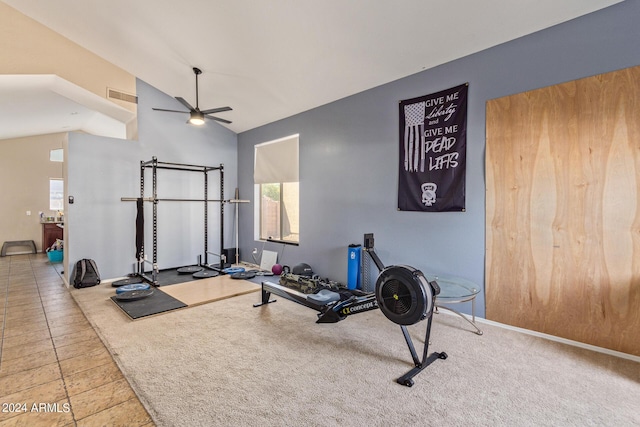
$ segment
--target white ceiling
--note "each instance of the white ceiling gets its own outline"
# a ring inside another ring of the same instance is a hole
[[[421,71],[617,3],[622,0],[262,0],[112,0],[100,2],[81,0],[1,0],[171,96],[180,96],[195,106],[194,66],[201,69],[199,105],[201,110],[230,105],[233,111],[216,114],[233,122],[228,128],[239,133]],[[183,110],[182,105],[177,102],[156,107]]]
[[[0,75],[0,139],[17,138],[25,136],[77,131],[123,139],[127,137],[127,123],[136,117],[134,113],[55,75]]]

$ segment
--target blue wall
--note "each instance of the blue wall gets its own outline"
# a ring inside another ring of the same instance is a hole
[[[80,258],[95,259],[103,279],[121,277],[132,272],[135,259],[135,203],[119,201],[121,197],[138,197],[140,193],[140,160],[148,161],[155,155],[159,161],[212,166],[225,165],[225,199],[232,198],[237,184],[237,135],[212,121],[201,127],[186,125],[187,115],[152,111],[152,107],[182,109],[181,105],[173,98],[138,80],[137,84],[139,141],[121,140],[77,133],[69,134],[67,161],[67,194],[75,197],[75,203],[65,206],[66,231],[66,257],[72,264]],[[204,238],[204,211],[202,203],[180,202],[160,202],[158,206],[158,261],[160,269],[194,264],[198,255],[203,254]],[[204,198],[204,173],[158,170],[158,197],[171,198]],[[211,202],[209,213],[209,251],[219,252],[219,205]],[[152,208],[150,203],[145,203],[145,246],[148,259],[152,260]],[[233,244],[233,208],[225,208],[225,241]],[[219,199],[219,173],[209,172],[209,198]],[[152,196],[151,170],[147,170],[145,178],[145,196]]]
[[[385,264],[408,264],[434,274],[456,274],[484,286],[485,238],[485,102],[491,99],[640,64],[640,32],[637,20],[640,15],[640,0],[628,0],[620,4],[554,27],[294,116],[238,135],[238,180],[241,198],[251,198],[252,204],[240,207],[240,247],[245,261],[253,248],[261,249],[262,243],[254,240],[253,204],[253,177],[254,145],[296,133],[300,133],[300,246],[285,248],[283,262],[289,265],[307,261],[319,275],[346,282],[347,246],[351,243],[362,243],[364,233],[375,232],[376,249]],[[397,211],[398,119],[398,101],[436,92],[469,81],[466,213],[417,213]],[[480,315],[484,317],[484,293],[476,304]],[[282,251],[280,246],[268,242],[265,249]],[[468,304],[462,311],[471,312]]]

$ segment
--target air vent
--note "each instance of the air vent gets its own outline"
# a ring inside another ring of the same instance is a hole
[[[107,94],[108,98],[115,99],[119,100],[136,104],[138,103],[138,99],[136,95],[134,95],[126,93],[109,88],[107,88]]]

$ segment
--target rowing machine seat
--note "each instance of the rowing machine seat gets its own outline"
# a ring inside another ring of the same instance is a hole
[[[331,291],[327,289],[323,289],[318,292],[314,294],[307,295],[307,300],[315,304],[320,305],[325,305],[340,300],[340,294],[336,292]]]

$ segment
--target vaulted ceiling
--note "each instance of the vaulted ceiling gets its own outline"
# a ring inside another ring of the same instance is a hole
[[[230,105],[233,111],[216,114],[234,123],[225,126],[237,133],[260,126],[482,50],[614,4],[621,0],[375,0],[182,0],[112,0],[95,3],[84,0],[1,0],[7,4],[134,75],[171,96],[179,96],[196,105],[193,66],[201,68],[199,106],[206,109]],[[184,109],[177,101],[163,108]]]

